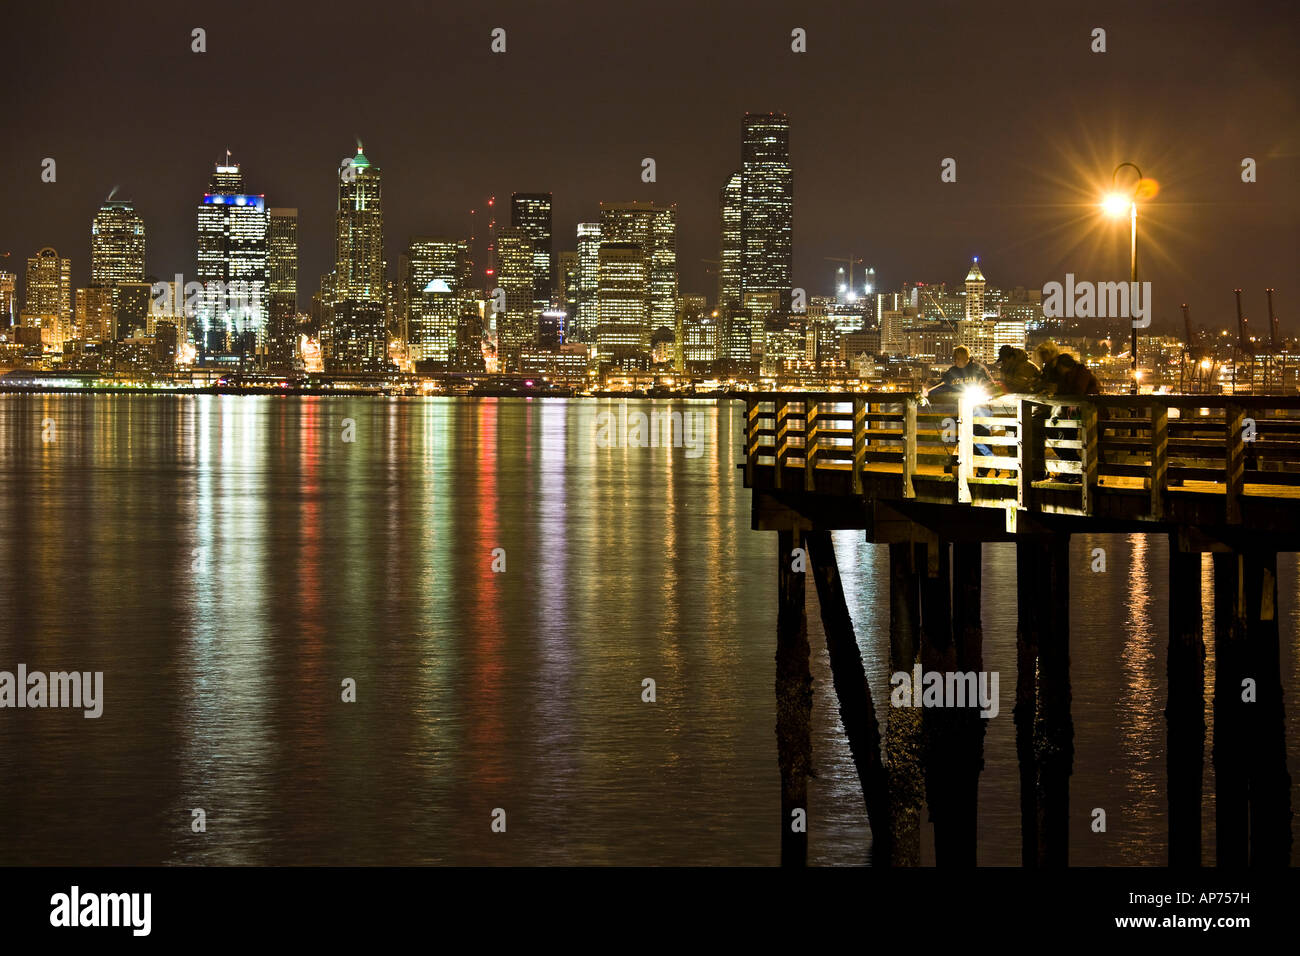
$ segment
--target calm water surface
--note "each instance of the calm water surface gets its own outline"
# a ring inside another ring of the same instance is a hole
[[[629,410],[674,409],[701,416],[705,434],[697,448],[596,447],[597,414],[624,408],[618,401],[0,395],[0,669],[104,671],[104,716],[91,721],[75,710],[0,710],[0,863],[777,864],[779,789],[774,728],[775,534],[750,531],[750,501],[739,470],[743,404],[628,402]],[[1072,542],[1072,663],[1076,757],[1071,789],[1071,863],[1156,864],[1166,862],[1165,730],[1166,544],[1162,537],[1077,536]],[[1012,546],[985,547],[984,666],[1001,673],[1001,712],[989,724],[980,794],[980,863],[1019,865],[1018,781],[1014,742],[1015,578]],[[871,842],[857,780],[841,732],[812,588],[815,780],[810,785],[810,860],[837,864],[866,862]],[[835,536],[846,589],[882,723],[888,699],[888,551],[846,531]],[[1279,557],[1283,670],[1291,777],[1297,780],[1300,579],[1294,554]],[[1212,728],[1206,750],[1205,861],[1213,862]],[[1090,832],[1091,808],[1107,808],[1108,833]],[[1106,548],[1107,572],[1089,571],[1092,548]],[[507,832],[490,832],[493,809],[506,809]],[[191,832],[192,809],[206,810],[207,832]],[[645,677],[657,681],[657,703],[641,702]],[[340,701],[344,679],[356,680],[357,703]],[[505,549],[506,573],[491,571],[495,548]],[[1183,597],[1210,605],[1208,563],[1203,592]],[[342,441],[345,419],[355,422],[355,442]]]

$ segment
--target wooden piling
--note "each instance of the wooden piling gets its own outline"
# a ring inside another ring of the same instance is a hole
[[[1168,582],[1169,632],[1167,663],[1169,694],[1166,708],[1169,821],[1169,862],[1171,866],[1200,866],[1202,861],[1202,789],[1206,727],[1204,717],[1204,671],[1205,649],[1202,631],[1201,601],[1195,598],[1201,590],[1201,556],[1199,552],[1184,550],[1176,533],[1169,536],[1169,578]]]
[[[926,706],[923,710],[925,781],[926,796],[934,829],[936,864],[941,865],[955,864],[964,860],[960,836],[960,821],[955,803],[955,767],[959,745],[959,724],[950,708]],[[941,540],[928,546],[926,573],[921,579],[921,633],[920,658],[923,672],[947,673],[956,669],[956,650],[952,634],[950,542]]]
[[[889,776],[891,807],[891,864],[897,866],[920,866],[920,822],[924,797],[922,714],[920,708],[890,706],[886,717],[885,758]],[[923,545],[904,542],[889,544],[890,566],[890,673],[911,674],[917,660],[920,637],[920,586],[918,570],[927,564]]]
[[[954,817],[954,864],[975,866],[977,858],[979,776],[984,766],[983,751],[986,723],[976,699],[953,713],[958,733],[954,769],[953,813]],[[953,630],[956,671],[979,674],[983,671],[981,604],[982,580],[982,544],[976,541],[953,543]]]
[[[805,572],[793,570],[793,550],[803,546],[802,532],[781,529],[778,533],[778,613],[776,663],[776,730],[781,781],[781,861],[783,866],[806,866],[808,839],[808,778],[813,775],[811,735],[812,683],[809,661],[810,651],[805,610]],[[803,812],[803,828],[794,826],[798,810]]]
[[[1286,762],[1285,720],[1279,659],[1276,551],[1250,551],[1243,557],[1247,620],[1245,663],[1246,674],[1255,680],[1255,703],[1245,705],[1246,731],[1249,747],[1250,862],[1252,866],[1286,867],[1290,865],[1292,840],[1291,827],[1292,811],[1290,797],[1291,781]]]
[[[1037,673],[1039,636],[1042,626],[1038,595],[1043,583],[1046,550],[1042,538],[1026,536],[1016,541],[1017,585],[1017,663],[1016,702],[1013,710],[1020,781],[1022,866],[1037,866],[1038,859],[1037,764],[1034,752],[1034,734],[1037,717]]]
[[[1037,712],[1034,746],[1037,775],[1038,865],[1056,867],[1068,866],[1069,781],[1073,762],[1073,732],[1069,670],[1069,534],[1058,533],[1049,536],[1044,546],[1043,586],[1031,599],[1039,602],[1037,614],[1042,626],[1039,632]]]
[[[871,693],[844,593],[830,531],[814,530],[805,534],[815,581],[831,671],[842,723],[862,789],[873,837],[873,859],[887,863],[891,858],[891,835],[889,783],[881,756],[880,734]]]
[[[1244,568],[1242,556],[1235,552],[1214,553],[1214,592],[1215,688],[1213,704],[1214,738],[1212,757],[1215,775],[1216,862],[1218,866],[1245,866],[1249,858],[1249,794],[1247,774],[1247,742],[1242,686],[1246,673],[1246,645],[1247,613],[1245,605]]]

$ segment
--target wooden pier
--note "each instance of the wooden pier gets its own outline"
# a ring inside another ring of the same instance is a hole
[[[1014,717],[1020,768],[1023,863],[1032,867],[1068,864],[1068,784],[1073,762],[1069,653],[1069,535],[1082,533],[1165,534],[1170,547],[1167,733],[1170,864],[1201,864],[1205,628],[1215,642],[1216,857],[1219,864],[1288,865],[1292,839],[1278,642],[1277,553],[1300,550],[1300,397],[964,395],[941,404],[910,393],[780,393],[747,396],[744,482],[752,491],[752,527],[778,537],[777,733],[782,785],[782,862],[797,865],[807,858],[807,832],[790,823],[806,807],[811,697],[802,561],[815,579],[842,721],[862,785],[877,864],[913,865],[919,861],[920,796],[929,807],[939,865],[976,863],[976,794],[983,763],[983,720],[971,708],[887,709],[883,740],[839,579],[830,531],[853,529],[890,548],[890,670],[980,671],[981,544],[1014,541],[1017,551],[1017,669]],[[1201,621],[1201,557],[1214,555],[1214,621]]]

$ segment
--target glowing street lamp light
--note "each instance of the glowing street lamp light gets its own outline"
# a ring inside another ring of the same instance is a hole
[[[1115,168],[1112,178],[1112,192],[1103,198],[1101,208],[1107,216],[1118,219],[1127,214],[1130,220],[1131,228],[1130,256],[1131,274],[1130,282],[1137,284],[1137,225],[1138,193],[1143,180],[1141,170],[1134,163],[1124,162]],[[1130,394],[1138,394],[1139,375],[1138,370],[1138,332],[1136,324],[1132,325]],[[1121,170],[1129,166],[1136,172],[1137,178],[1129,192],[1118,190],[1118,177]]]

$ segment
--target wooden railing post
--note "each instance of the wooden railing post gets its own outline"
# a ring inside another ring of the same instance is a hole
[[[910,395],[905,399],[903,417],[902,492],[904,498],[914,498],[916,494],[913,481],[917,466],[917,418],[918,400],[915,395]]]
[[[1151,472],[1149,482],[1151,516],[1158,519],[1165,517],[1168,482],[1168,407],[1153,401],[1150,407]]]
[[[756,399],[746,397],[746,414],[745,418],[746,438],[746,455],[745,484],[749,489],[753,487],[755,459],[757,455],[755,428],[755,418],[760,402]]]
[[[1225,468],[1225,497],[1226,521],[1231,524],[1241,523],[1241,499],[1244,489],[1245,453],[1243,438],[1244,411],[1240,406],[1228,404],[1225,409],[1226,443]]]
[[[958,412],[958,454],[957,479],[957,502],[968,504],[971,500],[969,481],[973,474],[973,422],[975,405],[973,399],[964,391],[960,398]]]
[[[854,397],[853,402],[854,415],[853,420],[853,446],[852,485],[854,494],[860,494],[864,493],[863,476],[863,469],[865,461],[867,438],[867,403],[866,399]]]
[[[788,433],[789,399],[783,397],[774,400],[775,428],[774,446],[775,464],[774,484],[778,490],[782,488],[786,460],[788,456]],[[787,433],[783,436],[783,428]]]
[[[809,397],[805,395],[804,404],[804,488],[807,492],[816,490],[815,472],[818,443],[816,433],[816,423],[818,404]]]
[[[1018,440],[1018,470],[1017,507],[1022,510],[1030,510],[1034,505],[1033,482],[1041,477],[1045,468],[1045,438],[1040,407],[1034,401],[1022,399],[1019,404],[1017,432]]]
[[[1098,426],[1099,418],[1097,406],[1085,403],[1080,409],[1081,421],[1080,420],[1082,488],[1081,510],[1086,515],[1090,515],[1094,512],[1099,469],[1099,435]]]

